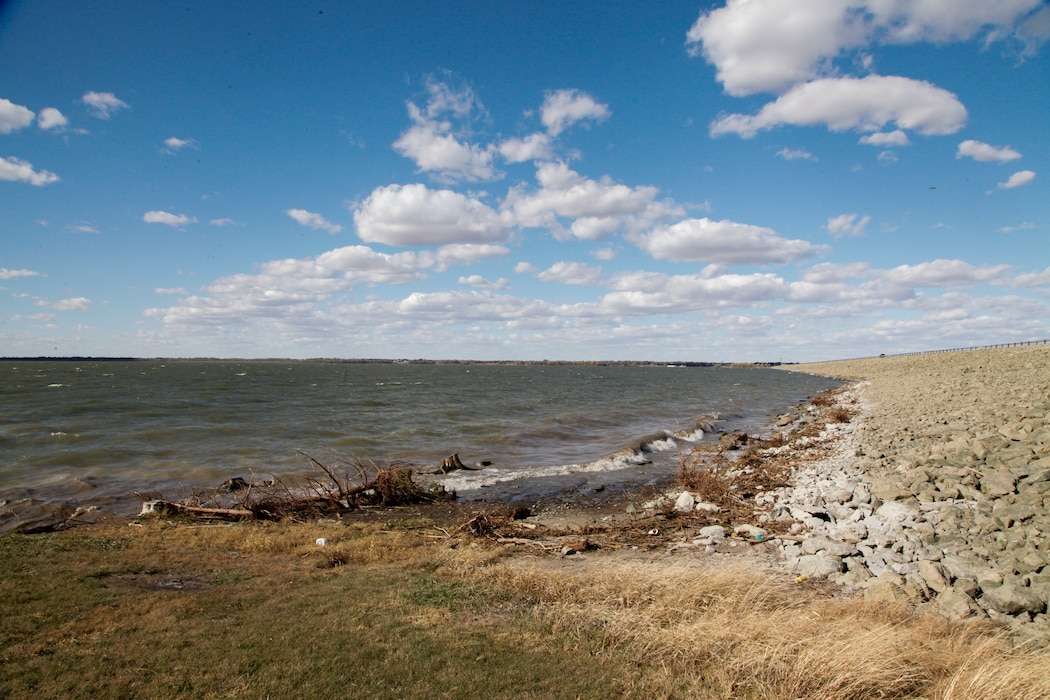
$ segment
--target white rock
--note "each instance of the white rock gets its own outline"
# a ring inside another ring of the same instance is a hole
[[[678,512],[691,512],[695,506],[695,498],[691,493],[684,491],[677,498],[674,505],[674,510]]]
[[[939,593],[945,592],[950,586],[947,573],[944,567],[939,563],[927,560],[923,560],[918,563],[918,571],[926,583],[929,588]]]
[[[886,501],[877,509],[876,514],[884,520],[889,521],[898,522],[917,517],[919,513],[918,509],[905,503],[898,501]]]
[[[725,536],[725,529],[720,525],[712,525],[700,529],[698,533],[699,537],[714,539],[723,539]]]
[[[815,578],[828,576],[842,572],[843,564],[842,559],[825,554],[813,554],[800,557],[798,561],[798,571],[800,575]]]
[[[768,531],[762,528],[747,524],[742,524],[734,527],[734,534],[754,539],[763,539],[768,535]]]

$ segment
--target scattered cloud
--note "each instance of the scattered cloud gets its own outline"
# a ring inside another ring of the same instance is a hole
[[[555,137],[574,124],[587,120],[598,122],[604,121],[611,115],[608,105],[596,102],[590,95],[575,89],[565,89],[547,93],[540,110],[541,121],[551,136]]]
[[[708,309],[742,307],[783,298],[790,290],[784,280],[776,274],[760,273],[744,275],[719,273],[712,274],[671,275],[648,273],[629,273],[617,276],[610,282],[614,290],[603,297],[600,303],[602,313],[633,315],[683,313]]]
[[[823,77],[834,71],[834,59],[859,51],[860,67],[869,67],[871,57],[863,51],[871,45],[966,41],[984,32],[988,42],[1013,36],[1023,39],[1028,35],[1046,38],[1047,30],[1036,18],[1042,0],[1008,0],[996,3],[968,0],[964,2],[893,0],[805,0],[728,0],[725,6],[701,13],[686,35],[686,48],[693,57],[701,55],[716,68],[716,77],[731,96],[743,96],[761,92],[781,93],[800,83]]]
[[[899,161],[899,157],[892,151],[886,150],[888,151],[883,151],[878,154],[877,159],[880,164],[889,165]]]
[[[811,153],[802,149],[790,149],[786,147],[775,153],[775,155],[789,161],[794,160],[819,160]]]
[[[490,281],[481,275],[476,274],[467,276],[461,276],[457,279],[458,284],[467,285],[478,289],[489,290],[505,290],[509,288],[508,280],[501,278],[495,281]]]
[[[478,200],[448,189],[434,190],[421,184],[395,185],[376,188],[366,200],[355,208],[353,214],[358,235],[363,241],[397,246],[440,245],[452,243],[489,243],[503,240],[506,236],[506,230],[499,214]]]
[[[41,299],[35,302],[37,306],[44,307],[59,311],[86,311],[93,307],[93,302],[87,298],[82,297],[68,298],[53,302],[49,302]]]
[[[1031,230],[1036,228],[1036,225],[1032,222],[1023,222],[1016,226],[1007,226],[997,229],[998,232],[1003,233],[1010,233],[1022,230]]]
[[[66,229],[72,232],[77,233],[99,234],[101,232],[96,227],[86,224],[80,224],[76,225],[72,225],[66,226]]]
[[[716,77],[731,96],[743,96],[759,92],[777,92],[816,76],[824,59],[837,56],[845,47],[863,43],[866,31],[847,3],[831,0],[819,0],[801,3],[784,0],[760,0],[751,2],[731,0],[725,6],[702,14],[687,32],[686,45],[691,56],[701,55],[716,68]],[[783,29],[791,26],[790,35]]]
[[[869,134],[860,138],[859,143],[865,145],[869,145],[879,147],[898,147],[910,145],[910,140],[905,132],[898,129],[890,132],[877,132]]]
[[[1022,154],[1008,146],[1000,147],[993,146],[976,140],[970,139],[959,143],[956,158],[970,157],[978,161],[987,162],[993,161],[1003,163],[1022,158]]]
[[[863,78],[825,78],[798,85],[765,106],[755,115],[733,114],[720,116],[709,126],[712,137],[734,134],[746,139],[754,137],[758,132],[782,126],[824,126],[833,131],[878,131],[891,122],[901,129],[913,130],[928,135],[955,133],[965,124],[967,117],[966,109],[954,94],[926,82],[903,77],[871,75]]]
[[[420,281],[423,271],[434,265],[434,256],[406,252],[386,255],[365,246],[348,246],[328,251],[312,258],[276,260],[261,265],[257,275],[239,274],[219,278],[205,288],[202,294],[182,297],[173,307],[147,309],[146,317],[158,318],[175,327],[190,327],[204,331],[221,326],[237,327],[257,323],[273,326],[287,323],[294,324],[300,333],[304,325],[315,321],[330,325],[334,319],[322,315],[316,304],[322,300],[353,290],[357,285],[402,284]]]
[[[1023,170],[1015,173],[1009,177],[1007,181],[998,183],[997,186],[1000,189],[1010,189],[1026,185],[1033,181],[1036,176],[1036,172],[1029,170]]]
[[[31,277],[39,277],[44,276],[40,273],[26,269],[20,269],[16,270],[0,267],[0,280],[6,280]]]
[[[877,38],[886,43],[904,44],[920,42],[944,43],[970,40],[984,31],[988,42],[1009,37],[1031,12],[1041,4],[1041,0],[1005,0],[1001,2],[984,2],[980,0],[950,1],[945,0],[917,3],[906,0],[868,0],[862,4],[872,15],[870,21],[877,30]]]
[[[35,171],[31,163],[12,156],[0,159],[0,180],[20,182],[39,187],[49,185],[60,181],[59,176],[47,170]]]
[[[879,278],[900,286],[915,287],[948,287],[962,285],[970,285],[993,281],[1004,276],[1010,269],[1009,265],[976,266],[961,260],[949,259],[938,259],[933,261],[912,265],[905,264],[878,274]]]
[[[324,217],[319,214],[300,209],[289,209],[285,211],[288,216],[300,224],[315,230],[322,230],[334,235],[342,231],[342,226],[327,221]]]
[[[177,287],[173,288],[155,288],[155,293],[162,295],[185,295],[188,293],[186,289],[181,287]]]
[[[186,148],[195,149],[199,148],[199,143],[194,139],[182,139],[175,137],[170,137],[164,140],[164,147],[162,150],[163,153],[173,155]]]
[[[427,82],[428,102],[422,109],[412,102],[406,104],[413,125],[393,143],[395,151],[415,162],[420,172],[431,173],[440,180],[448,182],[492,180],[503,176],[493,166],[494,145],[482,146],[465,141],[469,136],[469,129],[464,126],[456,129],[453,120],[464,123],[476,111],[484,111],[471,89],[464,87],[457,90],[442,82],[432,80]]]
[[[590,286],[599,283],[602,278],[602,271],[600,267],[589,266],[582,263],[561,261],[554,264],[537,275],[538,279],[545,282],[557,282],[565,284]]]
[[[434,255],[435,264],[433,268],[437,271],[443,271],[452,266],[463,265],[471,265],[489,259],[507,255],[511,252],[506,246],[484,243],[455,243],[441,246]]]
[[[24,106],[15,104],[5,98],[0,98],[0,133],[4,134],[8,134],[26,127],[31,124],[35,115],[33,111]]]
[[[826,227],[829,232],[836,238],[847,236],[859,236],[863,234],[865,228],[872,218],[866,215],[860,218],[858,214],[843,214],[836,217],[829,218]]]
[[[633,237],[634,242],[655,258],[683,262],[703,262],[727,265],[760,265],[774,263],[784,263],[814,256],[825,249],[800,239],[791,240],[781,237],[773,229],[725,220],[716,221],[706,218],[685,220],[670,226],[657,227],[651,233]]]
[[[534,160],[552,160],[554,156],[550,136],[543,133],[535,133],[523,138],[513,138],[505,140],[498,146],[498,150],[502,157],[509,163],[516,163]]]
[[[1021,288],[1050,287],[1050,267],[1038,272],[1023,273],[1011,278],[1003,280],[999,283],[1003,286],[1013,288]]]
[[[68,119],[56,108],[49,107],[43,109],[39,114],[37,120],[38,128],[45,130],[60,130],[68,125]]]
[[[1018,27],[1017,36],[1025,48],[1022,57],[1034,55],[1050,38],[1050,6],[1045,6],[1033,13]]]
[[[632,188],[606,178],[595,180],[582,176],[563,163],[539,163],[537,170],[537,179],[540,189],[532,192],[525,185],[512,188],[503,201],[501,208],[512,224],[527,228],[546,227],[559,237],[571,235],[584,240],[601,240],[619,231],[636,232],[646,229],[658,222],[684,215],[684,210],[676,204],[657,200],[658,190],[654,187],[642,186]]]
[[[209,225],[220,227],[226,227],[231,226],[238,225],[236,221],[230,218],[217,218],[209,221]]]
[[[197,219],[181,214],[178,215],[163,211],[158,211],[154,210],[148,212],[143,215],[143,221],[146,223],[157,223],[166,225],[177,228],[190,224],[196,223]]]
[[[82,100],[84,104],[88,106],[89,111],[92,116],[100,119],[107,120],[116,112],[122,109],[129,109],[129,105],[123,101],[119,99],[111,92],[102,93],[90,91],[83,95]]]

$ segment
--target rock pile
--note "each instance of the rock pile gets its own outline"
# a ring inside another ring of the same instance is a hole
[[[870,378],[849,388],[840,397],[861,407],[861,415],[850,424],[828,424],[822,439],[834,445],[830,455],[796,469],[792,486],[757,496],[756,502],[771,507],[767,520],[790,522],[799,542],[782,540],[779,546],[788,563],[801,576],[823,576],[879,600],[924,602],[953,618],[988,616],[1026,624],[1027,632],[1050,635],[1050,542],[1043,537],[1050,529],[1050,346],[1030,347],[806,366],[804,370],[838,376]]]

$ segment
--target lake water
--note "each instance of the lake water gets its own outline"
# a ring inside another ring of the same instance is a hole
[[[456,451],[465,464],[490,463],[484,470],[455,473],[443,479],[464,498],[497,498],[526,501],[657,483],[675,473],[679,453],[699,441],[717,439],[716,430],[763,431],[773,416],[837,382],[803,374],[761,368],[598,365],[535,365],[299,362],[283,361],[0,361],[0,500],[22,498],[103,504],[118,510],[137,510],[141,492],[175,498],[236,476],[259,479],[313,471],[300,450],[327,464],[342,464],[355,459],[433,465]]]

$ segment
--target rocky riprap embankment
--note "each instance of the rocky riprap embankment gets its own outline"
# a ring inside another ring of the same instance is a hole
[[[796,369],[852,379],[864,378],[839,396],[861,409],[850,424],[827,424],[822,439],[834,438],[829,455],[796,469],[792,486],[758,496],[757,503],[771,507],[767,519],[791,522],[795,538],[778,540],[783,554],[799,576],[828,578],[878,600],[922,602],[952,617],[989,616],[1024,625],[1025,634],[1050,639],[1050,542],[1044,535],[1050,531],[1050,346],[1040,346],[809,365]]]

